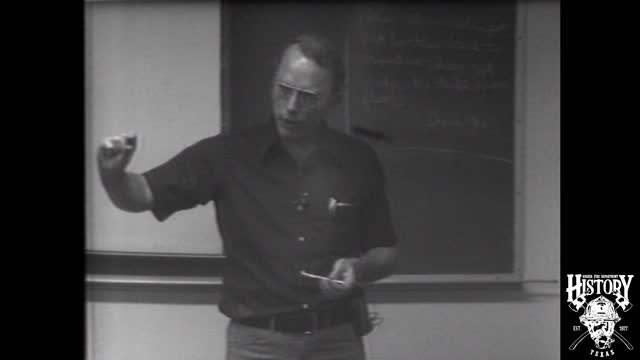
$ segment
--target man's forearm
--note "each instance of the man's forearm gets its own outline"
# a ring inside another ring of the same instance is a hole
[[[122,210],[130,212],[143,212],[151,209],[153,204],[153,197],[145,178],[139,174],[128,172],[124,172],[117,174],[100,173],[102,183],[109,197],[115,206]]]
[[[354,259],[354,266],[356,274],[356,279],[358,283],[366,284],[387,277],[393,273],[396,265],[397,251],[394,247],[379,247],[371,249],[361,256],[360,258]]]

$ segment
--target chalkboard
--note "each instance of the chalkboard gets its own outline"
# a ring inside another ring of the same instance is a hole
[[[224,41],[228,43],[226,86],[228,130],[232,132],[265,120],[270,111],[269,86],[284,42],[305,31],[321,33],[329,37],[346,51],[347,82],[341,105],[329,120],[331,126],[360,137],[371,143],[381,159],[385,172],[393,220],[399,238],[400,262],[398,273],[405,275],[425,275],[457,279],[510,277],[519,273],[515,221],[515,88],[517,8],[515,1],[488,2],[362,3],[348,5],[326,4],[238,5],[223,7]],[[383,136],[366,136],[367,132]]]
[[[516,15],[515,2],[440,2],[421,4],[392,4],[375,3],[358,5],[350,28],[348,40],[348,120],[351,128],[364,128],[386,135],[390,142],[371,142],[378,152],[387,176],[389,198],[395,225],[401,242],[400,274],[512,274],[516,272],[514,172]]]
[[[392,3],[373,2],[344,5],[333,3],[207,3],[125,3],[93,4],[87,7],[88,120],[88,155],[93,153],[100,138],[123,131],[139,131],[144,143],[131,167],[142,171],[163,161],[192,142],[219,131],[231,133],[267,120],[270,113],[270,83],[285,43],[304,31],[327,35],[345,52],[347,81],[338,106],[328,119],[330,126],[368,141],[379,154],[384,169],[393,222],[399,237],[400,262],[397,273],[408,278],[444,280],[511,279],[520,272],[516,219],[516,173],[518,146],[516,139],[516,59],[517,7],[515,1],[483,2],[456,2]],[[177,214],[166,223],[156,223],[150,216],[121,213],[109,203],[96,178],[94,156],[89,155],[87,169],[88,250],[100,251],[209,256],[218,262],[222,247],[210,205]]]

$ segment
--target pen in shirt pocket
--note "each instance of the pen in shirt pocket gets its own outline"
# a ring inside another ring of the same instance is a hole
[[[338,201],[335,197],[330,197],[328,203],[328,209],[330,213],[332,215],[336,213],[337,208],[342,207],[354,206],[353,205],[352,203]]]

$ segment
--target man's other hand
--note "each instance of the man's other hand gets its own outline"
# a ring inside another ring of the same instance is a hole
[[[356,286],[357,282],[355,264],[359,260],[355,258],[341,258],[336,260],[333,266],[331,273],[327,276],[328,278],[342,281],[344,283],[340,283],[328,280],[319,279],[319,285],[324,295],[330,299],[336,299],[346,295]]]

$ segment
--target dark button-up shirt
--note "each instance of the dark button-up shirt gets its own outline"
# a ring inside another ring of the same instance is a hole
[[[299,166],[281,144],[274,126],[270,122],[236,134],[218,135],[206,138],[188,147],[166,162],[144,173],[154,197],[152,213],[161,222],[174,213],[213,201],[227,261],[223,276],[223,291],[219,309],[226,315],[233,318],[265,315],[318,306],[327,301],[321,293],[317,280],[301,276],[301,270],[325,276],[329,274],[335,261],[342,257],[357,257],[371,248],[395,246],[396,238],[391,224],[384,187],[384,175],[376,154],[367,143],[328,128],[323,129],[320,143],[303,164]]]

